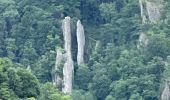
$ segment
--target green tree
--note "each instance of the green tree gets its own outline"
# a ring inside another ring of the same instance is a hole
[[[29,97],[35,97],[35,98],[39,96],[40,95],[40,91],[39,82],[35,76],[36,75],[34,75],[28,71],[26,70],[20,69],[17,71],[17,75],[19,76],[21,81],[20,82],[21,86],[19,90],[22,90],[20,91],[19,92],[18,90],[17,95],[22,98]]]
[[[81,65],[83,66],[79,66],[78,70],[76,71],[75,80],[75,84],[78,85],[79,88],[85,90],[89,89],[88,88],[88,85],[91,79],[91,73],[89,69],[86,65]]]
[[[72,95],[71,96],[73,100],[96,100],[96,98],[93,93],[84,91],[85,90],[73,90]]]
[[[10,91],[8,87],[8,84],[4,82],[5,83],[1,83],[0,86],[0,99],[5,100],[10,100],[11,94],[10,96]]]
[[[147,56],[149,56],[151,58],[155,56],[161,57],[165,59],[170,53],[170,49],[169,48],[170,42],[168,36],[167,38],[165,34],[156,34],[152,36],[151,36],[148,43],[147,50],[147,54],[146,52]]]
[[[57,88],[51,83],[48,82],[44,84],[41,86],[41,95],[39,99],[42,100],[71,100],[71,97],[69,95],[65,95],[59,92]]]

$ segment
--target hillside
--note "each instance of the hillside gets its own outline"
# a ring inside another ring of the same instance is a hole
[[[0,0],[0,100],[170,100],[170,94],[169,83],[170,81],[170,0]]]

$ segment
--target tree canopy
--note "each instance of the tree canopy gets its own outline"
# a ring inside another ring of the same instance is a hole
[[[161,6],[161,20],[157,23],[149,23],[143,24],[142,21],[139,0],[0,0],[0,99],[5,100],[84,100],[159,100],[165,83],[169,77],[170,51],[170,1],[164,0]],[[56,52],[59,48],[63,51],[63,43],[64,44],[62,28],[62,20],[67,16],[71,16],[72,48],[72,54],[75,68],[74,69],[73,91],[71,95],[65,94],[60,91],[61,87],[56,86],[52,83],[53,75],[57,70],[54,70],[56,58]],[[76,56],[77,51],[76,30],[76,21],[80,19],[84,27],[86,40],[85,51],[84,55],[85,63],[80,66],[77,65]],[[138,47],[139,39],[141,33],[146,34],[148,41],[146,46]],[[151,2],[157,2],[160,0],[155,0]]]

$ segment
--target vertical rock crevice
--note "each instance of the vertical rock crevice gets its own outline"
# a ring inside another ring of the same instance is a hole
[[[83,25],[82,25],[80,20],[78,20],[77,23],[77,40],[78,46],[77,59],[77,64],[79,65],[84,64],[84,55],[85,41],[84,29]]]

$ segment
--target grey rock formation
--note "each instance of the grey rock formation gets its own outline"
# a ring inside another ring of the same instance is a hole
[[[160,0],[155,1],[143,0],[139,0],[140,9],[141,11],[142,23],[144,24],[148,21],[152,23],[156,23],[159,22],[160,18],[161,18],[161,9],[162,3],[161,2],[157,2]]]
[[[70,17],[65,17],[65,19],[63,21],[62,26],[64,38],[64,42],[65,56],[65,61],[63,69],[63,86],[62,90],[65,94],[66,93],[70,94],[72,90],[72,83],[74,70],[72,57],[71,50],[71,32],[70,21]]]
[[[161,7],[160,9],[160,4],[158,4],[155,2],[146,1],[146,7],[148,15],[149,20],[151,23],[155,23],[159,21],[161,16],[160,11]]]
[[[141,13],[142,23],[145,24],[147,19],[146,20],[146,15],[144,13],[144,5],[142,0],[139,0],[140,8]]]
[[[65,94],[66,93],[71,94],[72,90],[72,86],[73,74],[73,63],[72,59],[67,59],[67,60],[64,65],[63,72],[63,84],[64,82],[62,90]]]
[[[80,65],[84,63],[84,52],[85,42],[85,38],[83,25],[82,25],[80,20],[78,20],[77,23],[77,38],[78,48],[77,57],[77,61],[78,65]]]
[[[148,38],[146,34],[142,32],[141,32],[139,36],[139,42],[137,48],[138,46],[138,48],[147,46],[148,42]]]
[[[69,17],[65,17],[65,18],[62,23],[63,34],[64,38],[64,48],[68,57],[70,58],[71,56],[71,29],[70,22],[71,18]]]
[[[72,85],[74,70],[74,66],[72,58],[71,47],[71,32],[70,17],[65,17],[65,18],[62,23],[62,27],[64,40],[64,49],[65,53],[62,53],[61,50],[57,50],[56,62],[55,67],[55,71],[59,71],[57,72],[59,73],[55,72],[55,74],[53,80],[54,85],[61,86],[62,86],[62,92],[69,94],[71,94],[72,90]],[[77,40],[78,46],[77,61],[78,65],[80,65],[84,63],[84,55],[85,39],[84,30],[83,26],[80,21],[81,20],[78,20],[77,25]],[[61,76],[60,73],[61,75],[60,71],[57,70],[62,69],[63,71]]]
[[[145,4],[145,0],[139,0],[140,10],[141,14],[142,24],[146,24],[147,22],[147,17],[145,16],[147,16],[145,12],[146,11]],[[147,35],[142,32],[139,34],[139,40],[138,41],[137,48],[140,49],[142,47],[146,46],[145,43],[146,45],[148,40],[147,39]]]
[[[155,23],[159,22],[159,21],[161,17],[161,12],[160,14],[161,8],[161,4],[162,6],[161,2],[157,2],[160,0],[155,1],[143,0],[139,0],[140,9],[142,21],[143,26],[144,25],[148,23]],[[141,32],[139,36],[139,41],[138,46],[137,44],[138,50],[141,46],[143,47],[147,46],[148,42],[148,38],[146,34],[147,33]]]
[[[65,61],[65,58],[64,53],[63,55],[61,50],[57,50],[56,60],[55,64],[55,68],[54,71],[55,69],[54,75],[53,84],[59,87],[62,87],[62,75],[61,75],[57,72],[61,71],[59,70],[63,68],[63,65]]]
[[[165,86],[161,96],[161,100],[170,100],[170,87],[169,86],[170,82],[168,80],[165,84]]]

